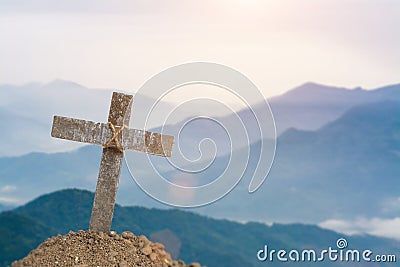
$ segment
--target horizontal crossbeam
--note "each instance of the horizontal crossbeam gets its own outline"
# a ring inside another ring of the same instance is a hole
[[[112,128],[106,123],[97,123],[90,121],[83,120],[58,116],[54,116],[51,136],[58,138],[80,142],[100,145],[104,146],[113,136]],[[122,135],[121,145],[124,150],[133,150],[155,155],[159,156],[170,157],[171,155],[173,143],[173,136],[160,134],[136,129],[123,128]],[[108,147],[117,147],[113,141]]]

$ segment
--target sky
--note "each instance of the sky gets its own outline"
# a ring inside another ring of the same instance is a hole
[[[23,84],[31,82],[49,82],[55,79],[69,80],[91,88],[114,88],[135,92],[145,81],[166,68],[187,62],[206,61],[227,65],[243,73],[255,83],[266,97],[277,95],[309,81],[330,85],[352,88],[360,86],[367,89],[371,89],[400,82],[400,1],[394,0],[292,0],[252,0],[188,1],[120,0],[116,1],[94,0],[40,0],[34,1],[0,0],[0,83]]]

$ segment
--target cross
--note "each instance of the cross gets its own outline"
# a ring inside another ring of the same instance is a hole
[[[127,149],[139,151],[150,154],[167,157],[170,157],[173,144],[173,136],[166,135],[128,128],[133,97],[129,95],[113,92],[108,118],[108,123],[97,123],[89,121],[58,116],[54,116],[52,128],[51,136],[58,138],[93,144],[102,145],[103,149],[92,212],[89,229],[99,232],[109,232],[111,226],[122,163],[123,155],[123,151]]]

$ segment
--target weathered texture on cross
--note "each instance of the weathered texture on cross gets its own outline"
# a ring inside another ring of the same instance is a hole
[[[77,119],[54,116],[51,136],[58,138],[87,143],[101,145],[103,146],[103,151],[98,178],[90,223],[90,229],[99,232],[108,232],[111,226],[122,163],[123,155],[123,151],[127,149],[139,151],[150,154],[167,157],[171,156],[173,141],[173,137],[145,131],[128,128],[129,124],[133,96],[114,92],[112,97],[108,119],[108,123],[98,123]]]

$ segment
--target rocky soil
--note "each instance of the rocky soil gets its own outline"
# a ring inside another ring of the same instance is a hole
[[[176,261],[172,260],[170,254],[165,251],[163,244],[150,242],[145,236],[136,236],[130,232],[124,232],[120,235],[115,232],[111,232],[108,234],[81,230],[75,233],[71,232],[64,236],[59,235],[48,239],[37,248],[29,253],[29,255],[22,259],[13,263],[11,267],[17,267],[28,266],[32,267],[57,266],[77,266],[81,267],[104,266],[126,267],[130,266],[169,267],[201,267],[200,263],[193,263],[187,266],[182,260]]]

